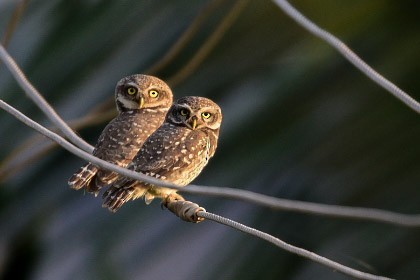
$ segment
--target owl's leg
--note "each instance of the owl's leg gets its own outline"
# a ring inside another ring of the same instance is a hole
[[[163,199],[161,205],[162,209],[164,207],[169,208],[167,207],[169,203],[177,201],[185,201],[185,199],[179,194],[175,192],[172,192],[164,198]]]

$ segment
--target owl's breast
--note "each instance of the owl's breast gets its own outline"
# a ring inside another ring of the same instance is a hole
[[[187,185],[199,175],[208,162],[209,141],[207,135],[201,131],[193,131],[189,130],[180,140],[180,144],[177,150],[177,162],[179,163],[174,165],[174,172],[172,178],[174,183],[181,185]]]
[[[154,113],[145,113],[140,110],[135,111],[129,111],[121,113],[106,126],[99,139],[94,152],[94,155],[108,161],[125,165],[125,162],[130,162],[137,153],[146,140],[162,123],[164,119],[164,115],[158,112]]]

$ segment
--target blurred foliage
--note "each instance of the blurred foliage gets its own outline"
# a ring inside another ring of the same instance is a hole
[[[103,127],[115,113],[113,97],[114,84],[123,76],[134,73],[150,73],[168,81],[177,96],[198,95],[212,98],[222,106],[224,116],[219,149],[208,167],[194,184],[237,187],[279,197],[332,204],[373,207],[408,213],[420,213],[420,124],[418,115],[364,76],[329,46],[311,35],[286,16],[271,1],[139,1],[135,0],[113,1],[102,0],[76,1],[53,0],[11,1],[0,1],[0,37],[8,41],[8,49],[33,83],[65,119],[74,124],[84,138],[94,143]],[[267,243],[214,223],[189,224],[162,210],[157,202],[146,207],[141,201],[129,203],[115,215],[101,208],[101,199],[68,189],[66,181],[84,161],[54,146],[4,112],[0,116],[0,203],[0,274],[3,279],[192,279],[349,279],[344,276],[319,265],[282,251]],[[238,201],[191,196],[186,196],[211,211],[239,221],[352,267],[398,279],[418,279],[420,272],[420,230],[366,222],[335,219],[276,211]],[[373,67],[419,100],[420,96],[419,5],[417,1],[365,0],[343,1],[330,0],[318,1],[296,0],[291,2],[310,18],[342,39]],[[44,125],[51,125],[17,85],[4,66],[0,64],[0,97]],[[16,9],[23,4],[20,16]]]

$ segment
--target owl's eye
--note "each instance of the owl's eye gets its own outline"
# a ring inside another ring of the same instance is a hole
[[[201,114],[204,119],[209,119],[211,117],[211,113],[207,112],[204,112]]]
[[[129,95],[133,95],[137,93],[137,89],[134,87],[128,87],[126,90],[126,91]]]
[[[159,96],[159,92],[155,90],[150,90],[149,92],[149,96],[153,98],[157,98]]]
[[[180,113],[182,116],[187,116],[189,114],[188,110],[184,109],[182,109],[181,108]]]

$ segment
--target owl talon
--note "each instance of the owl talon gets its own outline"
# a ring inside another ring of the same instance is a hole
[[[180,195],[174,192],[167,196],[162,200],[161,205],[162,209],[164,208],[162,207],[168,208],[168,204],[173,202],[180,201],[185,201],[185,199]]]
[[[185,201],[185,200],[182,196],[175,192],[172,193],[167,196],[167,199],[170,201]]]

